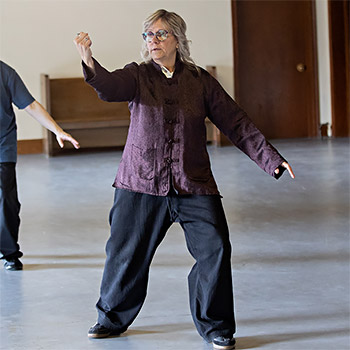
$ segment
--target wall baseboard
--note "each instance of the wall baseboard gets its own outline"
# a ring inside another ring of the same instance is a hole
[[[30,154],[43,153],[44,150],[43,145],[43,139],[33,139],[29,140],[18,140],[17,143],[17,153],[20,154]]]

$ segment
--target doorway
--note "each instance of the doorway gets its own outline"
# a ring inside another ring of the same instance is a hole
[[[337,137],[350,137],[350,87],[349,46],[350,27],[349,23],[350,11],[350,2],[345,0],[339,1],[328,1],[329,25],[330,51],[331,92],[332,106],[332,136]]]

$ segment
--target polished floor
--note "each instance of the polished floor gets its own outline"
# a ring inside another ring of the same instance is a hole
[[[349,139],[321,140],[280,140],[273,143],[290,162],[296,174],[294,181],[285,174],[278,182],[267,175],[234,147],[222,148],[209,147],[213,170],[221,191],[230,229],[233,252],[232,256],[237,324],[237,349],[302,350],[346,350],[350,348],[349,329]],[[42,155],[24,155],[19,157],[17,168],[20,200],[22,204],[20,242],[23,253],[24,271],[12,272],[0,268],[1,325],[0,349],[5,350],[176,350],[205,350],[213,347],[201,340],[194,327],[189,310],[186,279],[193,261],[186,249],[183,234],[178,224],[173,225],[158,250],[152,265],[148,295],[143,309],[128,331],[120,337],[97,340],[87,339],[87,330],[95,322],[96,316],[94,305],[97,300],[104,261],[104,246],[108,236],[108,214],[113,198],[112,183],[121,155],[118,151],[92,153],[78,152],[49,159]]]

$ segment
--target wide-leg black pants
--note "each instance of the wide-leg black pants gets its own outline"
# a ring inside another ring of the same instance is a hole
[[[235,326],[231,269],[231,249],[228,229],[220,196],[178,195],[173,191],[167,197],[155,196],[116,189],[114,204],[110,213],[111,235],[106,246],[107,257],[101,287],[100,298],[97,304],[98,316],[98,322],[104,326],[120,332],[125,332],[139,312],[144,302],[146,296],[150,264],[157,248],[163,239],[167,231],[173,222],[179,222],[184,231],[188,249],[196,261],[188,277],[191,313],[199,334],[208,341],[219,335],[230,337],[235,333]]]
[[[18,240],[20,220],[19,216],[20,208],[20,204],[18,200],[16,176],[16,163],[12,162],[0,162],[0,257],[6,259],[20,257],[23,255],[19,247]]]

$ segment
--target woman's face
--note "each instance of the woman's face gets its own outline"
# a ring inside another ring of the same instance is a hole
[[[151,57],[156,63],[166,67],[170,70],[174,68],[176,57],[176,50],[178,42],[176,38],[172,33],[168,33],[167,38],[163,41],[160,40],[154,35],[152,39],[150,40],[147,39],[146,44]],[[151,32],[156,33],[160,30],[165,30],[170,31],[166,28],[161,19],[155,22],[148,28],[147,32]]]

